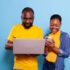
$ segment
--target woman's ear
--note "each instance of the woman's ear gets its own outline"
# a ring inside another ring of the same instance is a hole
[[[62,24],[61,22],[60,25],[60,29],[62,25]]]

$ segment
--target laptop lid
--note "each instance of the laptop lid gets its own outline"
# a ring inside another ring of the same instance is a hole
[[[44,39],[18,39],[14,38],[13,41],[13,53],[16,54],[43,54],[44,53],[45,41]]]

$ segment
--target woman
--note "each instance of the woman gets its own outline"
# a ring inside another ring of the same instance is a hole
[[[54,69],[59,70],[64,70],[64,59],[68,57],[69,56],[70,46],[70,38],[68,34],[68,33],[60,31],[60,28],[62,24],[61,22],[62,20],[61,16],[57,14],[55,14],[51,16],[50,21],[50,27],[51,33],[45,35],[45,41],[46,39],[45,49],[45,58],[43,66],[43,70],[56,70]],[[46,37],[47,35],[48,37],[47,39]]]

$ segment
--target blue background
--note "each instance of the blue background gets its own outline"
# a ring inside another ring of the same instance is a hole
[[[70,35],[70,29],[69,31],[70,27],[70,0],[0,0],[0,70],[12,70],[13,64],[14,55],[13,55],[12,51],[5,50],[5,44],[6,42],[10,31],[13,26],[13,25],[21,23],[21,12],[24,7],[30,7],[34,9],[35,15],[34,25],[36,25],[42,28],[44,33],[44,36],[49,30],[49,23],[51,15],[55,14],[59,14],[61,15],[63,20],[62,22],[62,26],[61,30],[62,30],[69,33]],[[65,62],[65,70],[70,70],[70,57],[66,59]],[[38,57],[39,66],[39,70],[42,70],[43,60],[43,56],[39,56],[41,57]]]

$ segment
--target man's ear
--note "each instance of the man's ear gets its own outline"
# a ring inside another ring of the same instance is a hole
[[[34,20],[34,15],[33,17],[33,22]]]
[[[22,20],[22,16],[21,14],[21,18]]]

